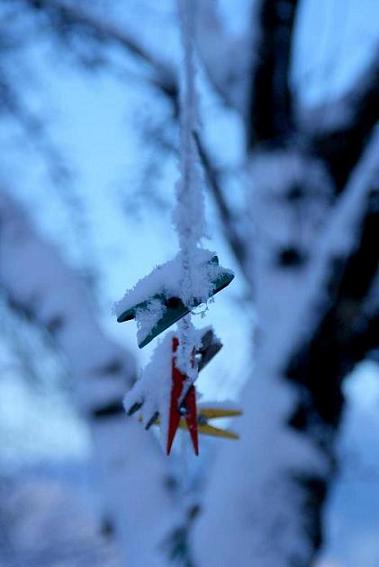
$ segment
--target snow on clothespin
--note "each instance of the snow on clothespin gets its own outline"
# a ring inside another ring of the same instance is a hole
[[[234,277],[234,272],[219,265],[218,257],[214,253],[207,250],[199,250],[198,255],[200,259],[200,268],[205,274],[205,278],[208,283],[202,297],[192,297],[190,301],[190,308],[182,296],[181,281],[181,265],[182,259],[179,253],[174,260],[158,266],[147,276],[138,282],[133,289],[127,291],[123,299],[114,306],[118,322],[122,322],[136,319],[138,328],[137,338],[139,347],[142,348],[162,332],[185,316],[190,312],[191,307],[195,307],[207,300],[230,284]]]
[[[160,421],[161,437],[162,443],[165,447],[167,438],[169,409],[171,390],[171,380],[172,340],[175,334],[171,332],[166,334],[163,340],[158,344],[153,353],[150,361],[143,370],[140,377],[129,391],[124,398],[124,406],[127,413],[130,416],[140,411],[140,416],[147,430],[159,417]]]
[[[124,407],[129,416],[138,412],[147,430],[154,424],[160,425],[162,442],[164,449],[171,448],[174,436],[169,442],[169,431],[178,427],[191,427],[193,432],[199,417],[193,408],[196,404],[194,388],[192,383],[183,402],[183,407],[181,412],[178,403],[183,392],[183,387],[187,384],[186,376],[178,370],[175,363],[178,344],[176,334],[171,332],[166,335],[156,348],[149,363],[143,371],[141,376],[124,398]],[[194,363],[199,373],[205,367],[222,348],[222,344],[213,331],[211,326],[196,331],[196,342],[198,346],[194,354]],[[185,410],[192,412],[192,417],[186,420]],[[173,397],[176,401],[176,405],[172,405]],[[173,347],[175,341],[175,350]]]

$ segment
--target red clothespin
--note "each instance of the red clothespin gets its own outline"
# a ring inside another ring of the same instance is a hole
[[[172,383],[170,407],[167,445],[166,454],[170,454],[172,446],[180,421],[181,417],[185,418],[186,424],[190,434],[195,454],[199,455],[198,438],[198,426],[196,400],[196,394],[194,385],[191,385],[180,407],[179,402],[183,387],[187,377],[176,366],[176,354],[179,344],[179,339],[175,336],[172,341]]]

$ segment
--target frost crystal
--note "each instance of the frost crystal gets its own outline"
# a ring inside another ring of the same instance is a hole
[[[143,342],[153,328],[158,322],[161,318],[166,310],[166,308],[158,299],[153,299],[149,302],[148,302],[144,308],[137,309],[135,316],[137,324],[138,331],[137,332],[137,338],[139,343]]]

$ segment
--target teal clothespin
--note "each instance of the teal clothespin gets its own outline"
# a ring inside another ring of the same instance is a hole
[[[139,348],[143,348],[157,336],[190,312],[190,308],[178,297],[168,297],[162,293],[158,293],[122,312],[117,318],[119,323],[131,320],[138,317],[138,312],[150,309],[149,306],[153,301],[161,303],[163,314],[144,339],[138,343]],[[212,281],[212,290],[211,297],[229,285],[234,278],[233,272],[220,266],[220,270]],[[219,261],[217,256],[213,256],[208,263],[219,266]],[[194,297],[191,308],[196,307],[203,302]]]

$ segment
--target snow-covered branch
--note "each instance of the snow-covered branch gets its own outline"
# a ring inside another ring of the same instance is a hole
[[[336,184],[337,190],[342,191],[352,170],[359,160],[363,152],[372,130],[379,119],[379,46],[365,70],[355,81],[351,89],[338,100],[324,104],[312,110],[306,109],[299,111],[299,118],[300,128],[305,135],[310,138],[313,151],[328,165]]]
[[[362,347],[367,340],[367,346],[372,342],[371,329],[375,322],[371,313],[366,314],[366,301],[378,277],[379,263],[379,254],[376,244],[379,238],[379,192],[377,182],[379,170],[379,136],[376,130],[361,164],[357,167],[347,188],[331,217],[318,254],[314,260],[318,275],[314,278],[312,302],[308,308],[313,315],[307,334],[300,337],[286,372],[290,379],[307,385],[308,393],[313,396],[312,407],[324,423],[333,424],[338,423],[342,406],[341,380],[367,352],[362,352]],[[308,411],[306,420],[313,421],[312,412]]]
[[[321,511],[334,470],[333,444],[337,433],[332,407],[338,421],[341,410],[341,384],[346,374],[363,355],[363,341],[352,362],[346,351],[358,330],[357,324],[362,314],[363,298],[368,295],[378,270],[379,213],[377,183],[379,160],[379,136],[375,135],[362,161],[319,236],[319,243],[307,264],[293,266],[274,264],[267,250],[262,250],[262,242],[257,242],[255,264],[257,313],[260,327],[253,380],[248,382],[243,394],[244,413],[240,427],[241,442],[222,449],[212,472],[203,505],[203,513],[193,533],[195,556],[200,567],[212,567],[223,563],[245,565],[255,561],[261,567],[310,564],[321,542]],[[377,323],[373,320],[369,327],[375,330]],[[213,554],[206,554],[205,549],[210,547]],[[266,224],[273,220],[266,216]],[[293,368],[297,368],[296,380]]]
[[[248,78],[254,51],[254,18],[252,18],[248,36],[234,37],[227,33],[217,9],[217,3],[212,0],[197,0],[195,4],[196,14],[196,41],[199,54],[204,65],[210,82],[225,104],[237,110],[241,116],[245,114],[248,95]],[[254,1],[254,5],[258,2]]]
[[[102,483],[102,493],[105,499],[104,510],[111,518],[121,542],[125,558],[134,565],[162,566],[167,565],[162,544],[176,526],[176,515],[169,490],[167,466],[154,439],[133,422],[128,421],[124,413],[120,412],[120,402],[135,374],[135,364],[129,353],[109,338],[99,325],[94,307],[89,300],[85,287],[76,273],[63,262],[54,247],[39,236],[18,204],[3,190],[0,194],[0,286],[11,306],[20,311],[34,323],[49,331],[57,346],[64,356],[73,379],[73,388],[80,409],[89,419],[93,438],[95,465]]]

